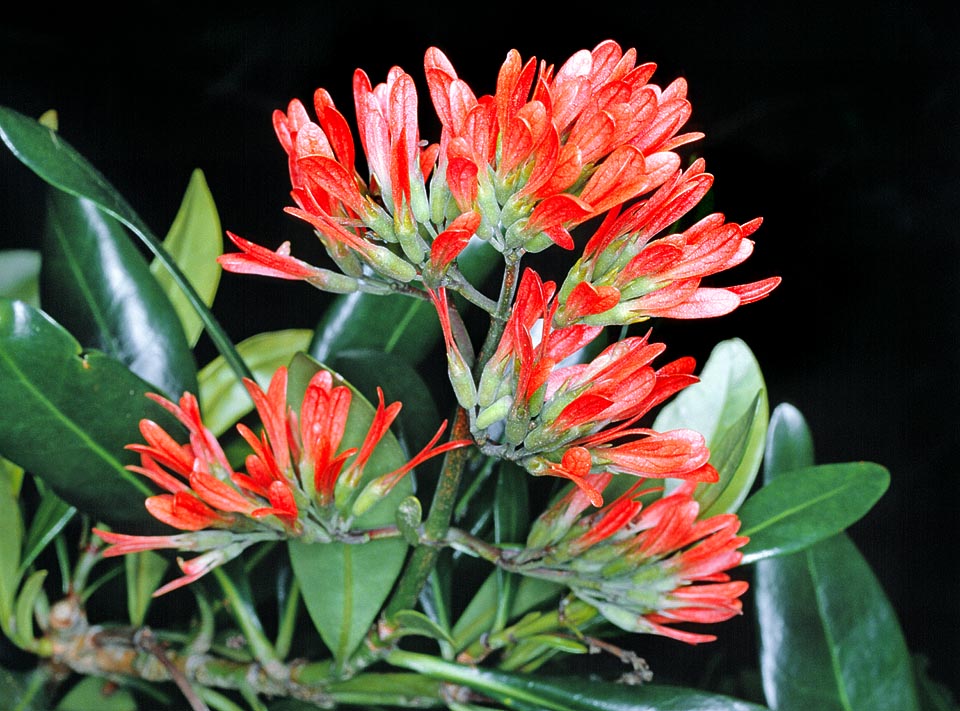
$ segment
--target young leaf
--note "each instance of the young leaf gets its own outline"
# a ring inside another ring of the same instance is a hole
[[[341,543],[307,544],[292,540],[288,544],[294,572],[300,584],[306,607],[321,637],[338,662],[344,661],[358,646],[374,621],[401,570],[408,545],[402,538],[369,541],[358,545]],[[393,525],[397,508],[404,499],[413,493],[412,479],[408,476],[402,479],[386,497],[353,523],[357,530]],[[352,386],[352,400],[341,449],[360,446],[373,419],[375,408]],[[371,455],[358,490],[369,480],[403,465],[407,461],[399,443],[389,431]],[[289,369],[288,398],[296,410],[310,379],[320,366],[303,354],[294,357]],[[339,375],[333,374],[336,385],[348,385]]]
[[[137,628],[143,625],[152,599],[152,594],[159,586],[170,563],[168,559],[151,550],[124,555],[127,597],[127,607],[130,624]]]
[[[464,611],[457,620],[452,631],[456,651],[461,651],[485,633],[492,629],[498,608],[498,585],[496,572],[493,572],[476,592]],[[522,577],[511,606],[509,619],[514,619],[527,612],[556,599],[562,589],[558,584],[532,577]]]
[[[754,593],[760,633],[760,669],[767,702],[779,711],[818,709],[840,709],[844,711],[917,711],[918,703],[911,661],[895,612],[867,562],[846,534],[841,533],[795,554],[756,562]],[[809,430],[800,413],[788,405],[777,408],[767,439],[765,478],[768,486],[798,466],[812,466],[813,450]]]
[[[43,483],[43,479],[36,479],[37,487],[41,495],[40,501],[32,517],[23,547],[23,559],[20,564],[19,573],[21,576],[48,544],[49,544],[74,516],[76,512],[76,508],[66,503]]]
[[[222,270],[216,259],[223,251],[223,239],[218,212],[202,171],[196,168],[192,174],[179,209],[163,243],[163,247],[178,266],[207,306],[212,305],[219,283]],[[181,322],[189,345],[195,345],[203,329],[203,324],[187,298],[160,261],[155,258],[149,268],[168,296]]]
[[[198,396],[204,416],[204,422],[215,436],[221,435],[253,409],[253,404],[247,392],[227,361],[221,355],[201,369],[198,375],[199,390]],[[237,344],[237,351],[251,370],[255,380],[262,388],[267,388],[274,372],[281,366],[287,365],[296,353],[305,351],[313,334],[309,329],[289,329],[256,334]]]
[[[150,272],[147,262],[132,242],[120,222],[102,211],[92,201],[53,189],[48,193],[41,276],[41,300],[44,311],[69,330],[84,347],[101,350],[121,362],[168,397],[177,398],[186,390],[196,392],[196,367],[177,315],[162,288]]]
[[[763,377],[755,356],[741,339],[732,339],[720,343],[712,351],[700,374],[700,382],[688,387],[661,410],[652,427],[658,431],[680,428],[692,429],[702,434],[711,450],[711,463],[719,469],[720,482],[700,485],[695,495],[701,504],[701,518],[736,510],[748,494],[758,473],[764,450],[764,440],[768,423],[768,401]],[[678,484],[668,481],[667,492]]]
[[[20,249],[0,250],[0,297],[24,301],[35,307],[39,307],[39,277],[41,265],[40,253],[36,250]]]
[[[0,453],[41,478],[66,502],[106,522],[127,529],[134,525],[143,532],[160,528],[144,507],[144,497],[155,492],[139,476],[125,469],[125,465],[137,463],[137,456],[123,448],[126,443],[142,441],[138,426],[140,418],[149,418],[174,431],[177,426],[168,412],[144,396],[154,388],[128,370],[124,365],[97,351],[84,352],[74,338],[45,314],[21,302],[0,301]]]
[[[751,538],[743,550],[743,564],[800,550],[841,531],[864,516],[885,492],[889,484],[889,472],[880,465],[864,462],[853,462],[810,467],[783,473],[746,500],[738,512],[741,520],[740,534]]]
[[[10,637],[14,605],[14,600],[21,576],[18,572],[20,565],[23,536],[23,523],[17,494],[18,482],[22,474],[22,470],[6,460],[0,460],[0,627],[6,635]]]

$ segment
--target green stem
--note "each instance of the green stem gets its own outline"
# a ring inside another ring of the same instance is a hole
[[[468,457],[469,448],[460,448],[446,453],[441,474],[424,527],[424,538],[429,542],[438,542],[443,540],[449,527],[463,469]],[[421,590],[435,564],[439,551],[434,545],[420,545],[414,551],[392,597],[385,608],[384,613],[387,620],[400,610],[413,608]],[[451,440],[469,438],[469,424],[467,414],[462,408],[458,408],[450,436]]]
[[[520,270],[520,259],[518,255],[505,259],[505,269],[496,308],[491,316],[491,325],[484,342],[474,368],[475,375],[479,375],[498,345],[511,310]]]

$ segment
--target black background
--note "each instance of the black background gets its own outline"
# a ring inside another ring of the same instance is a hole
[[[779,273],[785,281],[771,297],[719,320],[654,326],[672,356],[692,354],[702,363],[715,342],[737,336],[749,343],[764,370],[772,405],[789,401],[804,413],[813,431],[819,462],[871,459],[891,469],[892,485],[879,504],[849,531],[877,573],[898,612],[911,650],[930,656],[933,676],[958,688],[960,606],[956,551],[958,483],[960,250],[958,246],[959,10],[905,2],[805,4],[717,3],[525,3],[476,2],[409,5],[286,2],[253,9],[138,3],[136,9],[110,13],[91,4],[0,21],[0,103],[32,116],[57,108],[61,134],[106,175],[160,235],[170,224],[193,168],[203,168],[225,228],[272,247],[291,238],[296,253],[310,256],[310,239],[303,226],[281,212],[289,202],[285,158],[271,130],[271,112],[296,96],[308,103],[316,86],[324,86],[352,122],[351,71],[361,66],[376,84],[397,63],[420,83],[423,137],[435,140],[422,73],[423,52],[433,44],[443,49],[477,94],[493,92],[496,73],[509,48],[556,63],[609,37],[658,64],[657,82],[686,77],[694,110],[689,128],[707,133],[695,148],[716,176],[714,207],[740,222],[763,215],[754,256],[721,283],[738,283]],[[314,325],[324,306],[323,295],[302,285],[225,274],[215,307],[229,333],[238,340],[266,328]],[[8,154],[0,153],[0,245],[38,247],[42,209],[40,184]],[[728,634],[751,643],[734,621]]]

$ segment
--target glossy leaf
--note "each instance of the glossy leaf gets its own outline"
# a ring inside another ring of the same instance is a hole
[[[795,470],[781,474],[750,497],[738,511],[741,521],[740,534],[750,538],[750,542],[742,549],[744,554],[743,564],[800,550],[843,530],[864,516],[881,497],[889,485],[889,472],[880,465],[864,462],[852,462],[843,464],[830,464]]]
[[[376,540],[357,545],[340,543],[306,544],[291,539],[289,546],[292,565],[300,585],[306,607],[321,637],[338,662],[344,661],[358,646],[376,618],[401,570],[408,546],[402,538]],[[414,491],[408,475],[387,496],[354,522],[353,528],[358,530],[393,525],[397,506]],[[403,465],[406,458],[398,441],[389,431],[374,451],[367,465],[358,490],[369,480]],[[352,386],[353,396],[341,448],[359,447],[373,419],[375,408]],[[321,366],[307,356],[299,355],[291,362],[288,389],[290,403],[298,407],[310,378]],[[335,373],[336,385],[349,385]]]
[[[429,301],[402,295],[379,295],[354,293],[339,296],[334,299],[315,329],[315,337],[309,349],[310,356],[321,362],[329,362],[332,356],[342,351],[359,349],[376,350],[398,357],[411,364],[418,364],[439,344],[442,335],[435,309]],[[497,266],[502,264],[502,257],[486,243],[474,239],[459,257],[458,262],[461,270],[473,285],[480,285]]]
[[[661,410],[652,427],[659,432],[679,428],[690,428],[702,434],[711,450],[711,463],[719,469],[720,482],[698,486],[695,496],[701,503],[701,517],[736,511],[751,489],[761,464],[769,416],[766,389],[761,371],[754,355],[741,339],[732,339],[720,343],[712,351],[699,376],[700,381],[682,391]],[[668,492],[680,482],[668,482]]]
[[[193,286],[199,296],[207,306],[212,305],[220,280],[222,270],[216,259],[223,253],[223,237],[218,212],[202,171],[198,169],[193,171],[180,207],[163,242],[164,248]],[[170,274],[159,260],[155,259],[150,266],[151,271],[166,293],[181,322],[189,345],[195,345],[204,328],[202,322],[191,304]]]
[[[154,493],[141,478],[123,467],[138,462],[136,455],[124,449],[125,444],[141,441],[138,425],[140,418],[150,418],[175,432],[177,426],[167,412],[144,396],[155,388],[130,372],[123,364],[97,351],[84,352],[75,339],[45,314],[21,302],[0,301],[0,453],[44,480],[64,501],[108,523],[143,531],[159,526],[144,508],[144,496]]]
[[[918,703],[910,657],[894,610],[866,560],[844,532],[795,554],[756,562],[754,593],[760,636],[760,669],[767,702],[778,711],[821,709],[825,711],[916,711]],[[767,484],[787,475],[797,466],[812,465],[813,450],[809,430],[800,413],[790,406],[780,406],[775,413],[767,439],[765,478]]]
[[[117,219],[134,233],[163,264],[202,319],[208,334],[220,353],[226,357],[237,373],[246,375],[245,366],[235,351],[232,343],[174,260],[167,254],[159,240],[120,193],[107,181],[105,177],[51,127],[4,106],[0,106],[0,137],[17,159],[50,185],[72,195],[89,200],[105,213]]]
[[[221,355],[201,369],[198,375],[199,387],[198,396],[207,427],[217,436],[221,435],[242,418],[254,409],[248,393],[230,366]],[[313,333],[307,329],[289,329],[256,334],[237,344],[237,350],[252,372],[255,380],[262,388],[266,389],[274,372],[281,366],[287,365],[296,353],[306,351]]]
[[[196,367],[177,315],[160,285],[151,274],[147,261],[131,241],[120,222],[100,210],[92,201],[52,189],[48,194],[41,276],[41,299],[43,310],[65,327],[85,347],[100,350],[121,362],[168,397],[177,398],[186,390],[196,391]]]
[[[390,663],[418,672],[432,678],[464,686],[495,700],[510,708],[541,711],[763,711],[765,707],[726,696],[678,687],[650,684],[639,687],[571,677],[556,678],[529,674],[516,674],[456,664],[425,655],[402,652],[392,654],[387,658]]]
[[[764,458],[764,476],[768,483],[780,474],[812,466],[815,462],[814,444],[810,430],[803,416],[797,408],[787,403],[782,403],[775,408],[771,416]]]
[[[41,265],[41,257],[39,251],[26,249],[9,249],[0,251],[0,297],[24,301],[35,307],[39,306],[39,277]]]

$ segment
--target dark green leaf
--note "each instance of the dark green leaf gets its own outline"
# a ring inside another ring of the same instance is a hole
[[[780,474],[815,465],[815,456],[812,435],[802,414],[793,406],[785,402],[776,407],[772,413],[768,432],[764,462],[764,476],[767,483]]]
[[[733,698],[680,687],[651,685],[635,686],[602,682],[580,677],[572,678],[541,677],[530,674],[515,674],[455,664],[424,655],[400,652],[387,657],[390,662],[433,678],[468,687],[511,708],[541,711],[763,711],[764,707]]]
[[[914,669],[921,711],[960,711],[960,706],[950,690],[946,685],[931,678],[929,672],[929,660],[921,655],[914,655]]]
[[[218,212],[202,171],[198,169],[193,172],[179,210],[162,246],[176,263],[207,306],[212,305],[219,283],[222,270],[216,259],[223,252],[223,239]],[[155,258],[149,268],[165,291],[181,321],[187,340],[191,347],[195,345],[203,329],[202,322],[187,298],[160,261]]]
[[[780,711],[819,709],[825,711],[917,711],[918,705],[910,657],[894,610],[869,565],[846,534],[842,533],[792,555],[756,562],[754,594],[760,634],[760,668],[768,704]],[[765,476],[768,485],[790,475],[791,470],[812,464],[813,450],[809,431],[799,411],[782,406],[776,412],[768,436]]]
[[[521,543],[526,537],[526,531],[529,518],[528,507],[528,493],[526,472],[517,465],[510,462],[501,462],[498,472],[494,503],[494,541],[498,544]],[[521,579],[519,575],[513,574],[498,568],[495,572],[498,586],[498,606],[492,629],[497,630],[506,626]]]
[[[740,534],[751,538],[744,550],[743,564],[800,550],[841,531],[864,516],[885,492],[889,484],[889,472],[880,465],[864,462],[812,466],[781,474],[749,498],[738,511],[742,523]]]
[[[74,338],[45,314],[21,302],[0,301],[0,453],[41,478],[66,502],[106,522],[127,528],[133,523],[141,533],[144,527],[159,528],[144,507],[144,496],[154,493],[139,476],[125,469],[125,465],[137,463],[138,457],[123,448],[129,443],[142,441],[137,423],[147,417],[174,431],[176,426],[167,412],[144,396],[154,388],[130,372],[124,365],[97,351],[84,352]]]
[[[24,301],[35,307],[39,307],[39,277],[41,265],[40,253],[34,250],[20,249],[0,250],[0,297]]]
[[[440,342],[442,335],[434,307],[429,301],[402,295],[378,295],[355,293],[336,297],[315,329],[315,337],[309,349],[310,356],[321,362],[329,362],[334,355],[345,350],[363,349],[380,351],[404,360],[411,364],[418,364]],[[474,239],[458,260],[461,270],[474,285],[479,285],[502,261],[502,257],[486,243]],[[458,305],[464,303],[456,296]]]
[[[321,637],[338,661],[343,661],[354,651],[370,628],[401,570],[408,546],[402,538],[376,540],[358,545],[340,543],[306,544],[291,539],[289,544],[292,566],[300,585],[306,607]],[[413,493],[412,481],[408,475],[386,497],[353,523],[356,530],[394,525],[396,511],[402,500]],[[397,439],[388,432],[370,458],[358,490],[373,478],[402,466],[407,461]],[[373,419],[375,408],[352,387],[353,395],[341,449],[360,446]],[[306,356],[299,355],[291,362],[288,389],[290,402],[297,409],[310,378],[321,366]],[[349,385],[335,373],[335,384]]]
[[[42,179],[54,187],[72,195],[91,201],[107,214],[115,218],[135,233],[154,255],[161,261],[202,319],[208,334],[220,353],[224,355],[238,374],[247,375],[246,366],[235,353],[232,343],[174,260],[167,254],[159,240],[118,191],[81,155],[52,128],[6,107],[0,106],[0,137],[16,157]]]
[[[41,300],[44,310],[74,335],[84,347],[100,350],[125,364],[136,374],[159,389],[168,397],[177,398],[185,391],[197,392],[196,368],[177,315],[160,285],[152,275],[146,260],[130,240],[124,228],[117,220],[103,212],[91,201],[51,189],[47,202],[47,218],[44,232],[41,280]]]
[[[768,405],[765,385],[758,363],[747,345],[741,339],[731,339],[718,344],[711,353],[699,376],[701,381],[688,387],[661,410],[652,427],[658,431],[687,427],[702,434],[711,450],[711,463],[718,468],[721,478],[718,483],[698,485],[695,496],[702,504],[701,518],[737,510],[751,489],[763,458],[765,437],[768,423]],[[680,482],[668,484],[668,491]]]

